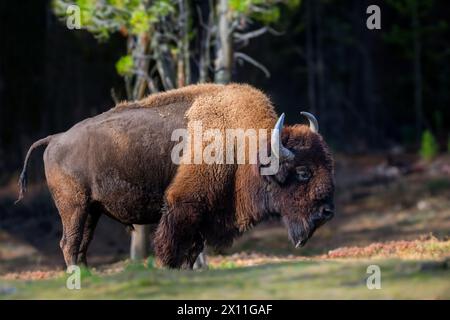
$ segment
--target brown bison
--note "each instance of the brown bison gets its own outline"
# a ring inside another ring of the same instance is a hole
[[[38,146],[47,145],[44,155],[45,172],[48,185],[62,220],[63,234],[60,244],[67,265],[86,263],[86,253],[99,218],[104,214],[126,225],[159,223],[154,241],[156,257],[160,264],[173,268],[191,268],[205,243],[216,248],[230,245],[235,237],[268,217],[281,216],[287,226],[289,236],[295,246],[303,246],[317,228],[334,215],[333,199],[334,187],[332,158],[325,143],[319,134],[317,122],[311,114],[304,113],[310,121],[310,126],[296,125],[283,127],[283,115],[278,121],[271,102],[262,92],[250,86],[237,84],[223,85],[205,84],[191,86],[150,96],[140,101],[123,103],[104,113],[80,122],[65,132],[49,136],[34,143],[28,151],[19,183],[20,189],[19,200],[23,197],[26,187],[26,169],[31,152]],[[274,130],[268,148],[279,161],[279,169],[273,175],[260,175],[262,163],[206,164],[173,163],[171,154],[178,141],[173,141],[172,133],[181,127],[192,131],[192,125],[200,121],[206,128],[214,128],[220,131],[230,128]]]

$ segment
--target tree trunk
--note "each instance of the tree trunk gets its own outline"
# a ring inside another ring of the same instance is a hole
[[[178,49],[177,56],[177,86],[178,88],[182,87],[186,85],[186,78],[185,55],[188,54],[188,48],[189,44],[187,42],[187,11],[185,0],[178,0],[179,13],[178,18],[178,26],[179,32],[177,44]]]
[[[146,90],[147,78],[142,75],[148,75],[149,60],[144,57],[148,54],[149,48],[149,39],[147,34],[146,34],[139,37],[136,46],[133,51],[137,59],[136,67],[138,74],[136,78],[133,90],[133,99],[136,100],[142,99],[145,95]],[[149,251],[149,226],[139,225],[134,225],[134,230],[131,235],[130,258],[133,261],[137,261],[147,258]]]
[[[164,90],[174,89],[177,83],[173,81],[176,79],[177,72],[175,62],[171,60],[171,56],[170,51],[167,44],[161,43],[160,35],[157,31],[152,39],[152,46],[154,58],[158,72],[159,73]]]
[[[137,75],[133,91],[133,99],[136,100],[142,99],[145,96],[145,92],[147,87],[147,78],[143,75],[148,75],[149,60],[146,57],[149,51],[149,34],[143,34],[138,38],[137,42],[136,47],[133,53],[134,53],[136,61],[136,68],[139,74]]]
[[[148,256],[149,250],[150,241],[149,237],[150,231],[149,225],[134,225],[134,229],[135,229],[132,233],[130,252],[130,259],[133,261],[139,261],[144,259]]]
[[[218,25],[218,35],[216,41],[216,48],[215,71],[215,82],[224,84],[231,82],[231,74],[233,58],[232,41],[232,30],[230,29],[231,25],[229,19],[229,9],[228,0],[219,0],[217,5]]]
[[[191,77],[190,53],[189,36],[189,30],[190,10],[189,3],[187,0],[183,0],[184,4],[184,24],[183,26],[184,30],[183,34],[184,52],[183,51],[184,67],[185,85],[190,85],[192,80]]]
[[[209,70],[211,62],[210,50],[211,44],[211,36],[213,27],[214,19],[214,7],[212,1],[213,0],[209,0],[208,11],[208,16],[206,24],[203,23],[203,19],[201,17],[201,25],[203,29],[201,42],[200,49],[199,77],[199,82],[204,83],[209,81]],[[202,14],[201,10],[198,14]]]

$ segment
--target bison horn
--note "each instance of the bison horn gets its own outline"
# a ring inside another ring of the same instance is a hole
[[[309,126],[311,131],[315,133],[319,133],[319,127],[318,122],[315,116],[312,114],[308,112],[304,112],[304,111],[300,113],[305,116],[309,121]]]
[[[283,146],[281,139],[281,134],[283,127],[285,115],[283,112],[279,118],[276,123],[271,137],[271,149],[275,156],[280,159],[290,159],[293,157],[293,153],[290,150]],[[278,141],[278,145],[277,147],[276,141]]]

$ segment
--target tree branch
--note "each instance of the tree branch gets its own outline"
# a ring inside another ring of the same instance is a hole
[[[271,75],[269,71],[264,65],[257,61],[252,58],[246,54],[241,52],[235,52],[234,55],[235,59],[240,59],[246,61],[259,69],[264,73],[267,78],[270,78]]]

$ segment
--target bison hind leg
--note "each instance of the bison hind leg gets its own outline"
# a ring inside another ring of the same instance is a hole
[[[63,233],[62,238],[60,242],[60,246],[63,253],[66,264],[65,266],[76,265],[78,261],[78,255],[80,251],[80,247],[83,237],[84,230],[84,226],[87,216],[87,211],[85,206],[75,205],[65,205],[63,209],[58,209],[62,220],[63,228]]]
[[[91,208],[86,218],[81,242],[80,247],[78,259],[79,262],[86,267],[88,266],[87,259],[87,251],[90,243],[93,237],[94,232],[99,219],[101,215],[101,213],[97,211],[93,208]]]
[[[61,218],[63,228],[60,246],[63,253],[66,266],[76,265],[78,261],[78,257],[80,250],[80,246],[83,240],[84,228],[88,215],[88,197],[86,189],[72,176],[65,173],[57,169],[55,170],[46,170],[48,185]]]

